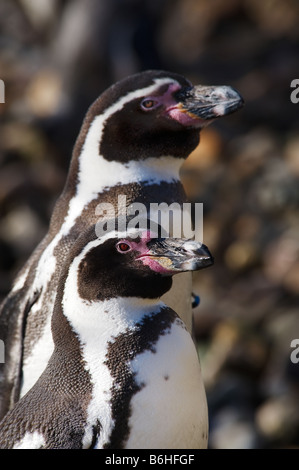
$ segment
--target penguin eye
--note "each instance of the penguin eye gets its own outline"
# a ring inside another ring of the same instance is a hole
[[[145,98],[141,103],[141,108],[144,110],[150,110],[158,106],[159,104],[157,100],[150,98]]]
[[[130,251],[132,248],[131,247],[128,243],[124,242],[119,242],[117,245],[117,249],[120,253],[124,253]]]

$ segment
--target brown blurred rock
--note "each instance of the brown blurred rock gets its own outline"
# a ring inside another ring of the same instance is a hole
[[[285,278],[299,258],[299,240],[295,233],[293,235],[291,234],[285,234],[272,242],[269,243],[264,252],[264,271],[267,277],[276,283],[284,282]]]
[[[257,440],[256,431],[253,423],[249,419],[239,415],[236,411],[233,406],[225,408],[217,415],[216,426],[211,430],[209,444],[212,449],[252,449],[256,447]]]
[[[234,242],[227,248],[225,252],[224,257],[225,262],[229,269],[235,271],[239,271],[250,268],[255,265],[258,259],[258,252],[257,248],[254,243],[247,241],[239,241]]]
[[[237,325],[230,321],[225,322],[220,322],[214,330],[209,349],[206,354],[203,361],[203,371],[204,381],[208,390],[213,385],[217,379],[217,376],[223,365],[226,361],[232,349],[237,342],[240,336],[240,333]]]
[[[299,429],[299,417],[298,396],[294,395],[292,393],[276,397],[270,398],[256,410],[256,423],[259,431],[268,439],[274,441],[284,439],[289,439],[291,441],[298,431]]]
[[[169,9],[163,30],[160,34],[161,47],[164,54],[170,55],[175,59],[185,64],[189,64],[197,60],[201,53],[206,38],[211,32],[220,17],[227,15],[237,7],[237,0],[229,0],[225,2],[221,2],[221,0],[215,0],[213,3],[204,1],[190,0],[180,0],[174,4],[172,2],[172,8]]]
[[[298,135],[296,136],[291,136],[289,140],[287,142],[285,150],[285,156],[286,162],[291,172],[298,176],[299,176],[299,137]]]
[[[277,143],[274,134],[264,129],[255,129],[238,139],[234,139],[231,145],[231,151],[234,155],[232,162],[232,170],[236,172],[239,179],[241,179],[255,176],[256,173],[263,168],[269,157],[273,158],[273,156],[277,154]]]
[[[41,224],[40,221],[34,212],[27,206],[24,207],[20,206],[19,208],[9,213],[2,221],[0,228],[0,238],[11,245],[18,257],[24,257],[29,252],[33,250],[45,234],[46,227]]]
[[[258,0],[247,0],[244,2],[248,10],[248,11],[257,22],[260,28],[267,32],[270,35],[275,37],[286,34],[294,35],[299,15],[299,11],[298,2],[295,0],[286,0],[282,2],[279,0],[268,0],[261,2]]]
[[[190,168],[196,168],[203,171],[210,167],[215,165],[221,157],[221,152],[223,148],[223,142],[218,132],[212,127],[207,128],[202,130],[200,136],[200,143],[196,148],[189,156],[182,168],[182,170]]]
[[[261,228],[262,222],[258,216],[253,214],[244,212],[244,213],[240,215],[234,224],[232,228],[233,233],[238,239],[247,240],[254,239],[258,234]]]
[[[36,127],[23,122],[12,121],[4,125],[2,129],[2,148],[4,152],[18,152],[19,155],[32,162],[44,159],[47,149],[45,140],[42,134]]]
[[[39,71],[32,79],[26,90],[25,97],[26,102],[31,112],[38,117],[45,117],[50,116],[58,112],[59,108],[63,106],[63,102],[62,83],[61,78],[58,73],[51,69],[46,69],[46,68]]]

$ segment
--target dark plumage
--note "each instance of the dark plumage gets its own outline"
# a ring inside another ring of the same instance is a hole
[[[48,232],[34,252],[18,276],[11,291],[1,306],[0,315],[1,339],[6,342],[6,365],[0,364],[0,417],[36,382],[44,369],[53,349],[50,328],[50,322],[60,271],[72,245],[80,234],[99,219],[97,208],[99,203],[110,203],[114,212],[113,217],[126,208],[118,204],[120,195],[126,196],[126,206],[134,202],[142,202],[147,207],[153,202],[184,203],[186,199],[179,177],[179,169],[183,161],[199,142],[199,130],[213,119],[232,111],[243,103],[238,93],[231,91],[229,98],[226,89],[212,87],[212,95],[205,86],[205,96],[200,95],[201,86],[193,89],[190,82],[180,75],[162,71],[146,71],[122,80],[105,91],[88,110],[75,146],[65,187],[53,211]],[[177,282],[179,287],[170,292],[171,299],[190,330],[191,322],[191,277],[183,274]],[[208,116],[205,111],[205,100],[208,100]]]

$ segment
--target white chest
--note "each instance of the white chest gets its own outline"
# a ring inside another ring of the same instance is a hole
[[[127,362],[127,366],[138,390],[131,394],[127,415],[123,417],[127,422],[129,431],[125,443],[125,448],[132,449],[194,449],[207,447],[208,423],[208,417],[206,397],[201,375],[200,365],[192,339],[180,320],[176,320],[158,339],[153,348],[147,349],[136,355],[132,360]],[[98,440],[96,447],[100,448],[111,439],[111,432],[118,433],[117,427],[123,424],[110,412],[114,399],[110,380],[110,389],[106,391],[106,397],[110,399],[103,402],[95,395],[89,409],[92,410],[93,427],[98,420],[102,425],[102,435]],[[103,387],[103,376],[93,376],[94,382],[94,391]],[[106,369],[106,374],[110,375]]]
[[[131,365],[132,369],[136,374],[136,381],[144,386],[132,397],[131,406],[131,416],[129,421],[130,435],[125,448],[172,449],[207,448],[208,416],[205,391],[202,380],[200,366],[193,342],[189,334],[178,321],[173,324],[169,333],[161,336],[156,345],[156,352],[146,351],[135,358]]]

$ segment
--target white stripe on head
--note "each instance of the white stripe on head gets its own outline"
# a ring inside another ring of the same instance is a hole
[[[184,160],[167,156],[160,158],[153,158],[143,161],[132,161],[126,164],[118,162],[110,162],[105,159],[99,154],[99,150],[105,124],[111,115],[119,111],[129,102],[133,100],[153,93],[159,87],[166,84],[179,83],[170,78],[155,79],[155,84],[129,93],[121,98],[115,103],[104,111],[104,113],[96,116],[91,124],[83,145],[79,161],[79,180],[78,193],[83,194],[89,194],[101,192],[104,188],[118,184],[127,184],[132,182],[145,180],[150,182],[171,181],[178,176],[178,171]]]

